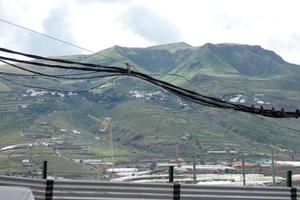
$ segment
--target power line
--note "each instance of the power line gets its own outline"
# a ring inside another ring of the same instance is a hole
[[[74,69],[80,70],[91,71],[96,70],[93,68],[97,68],[97,71],[108,72],[112,72],[119,71],[119,73],[124,73],[128,75],[129,75],[130,72],[123,68],[117,67],[107,66],[96,64],[86,63],[60,59],[47,58],[40,56],[18,52],[3,48],[0,48],[0,51],[7,52],[5,53],[10,53],[20,55],[39,60],[43,60],[57,62],[66,64],[70,64],[83,65],[89,67],[93,67],[91,68],[87,68],[69,67],[57,65],[52,65],[41,63],[34,62],[30,61],[25,61],[17,59],[0,56],[0,59],[4,59],[9,60],[15,62],[19,62],[27,64],[30,64],[38,66],[43,66],[55,68]],[[219,99],[202,95],[193,91],[185,90],[187,89],[179,88],[186,91],[202,96],[202,97],[214,100],[220,101]],[[149,79],[149,78],[153,79],[152,77],[144,74],[140,72],[134,72],[148,77],[145,79]],[[156,79],[155,80],[155,81],[159,81],[165,84],[172,85],[168,83],[167,82]],[[102,70],[105,69],[106,71]],[[171,86],[174,87],[174,85]]]
[[[191,85],[200,90],[205,92],[210,95],[214,95],[212,93],[205,89],[193,83],[192,84],[192,80],[181,75],[174,73],[151,73],[148,75],[155,76],[172,76],[183,79],[189,83]]]
[[[5,60],[42,67],[61,69],[89,71],[90,72],[92,71],[113,74],[120,76],[129,76],[134,77],[140,79],[157,86],[165,90],[182,98],[201,105],[224,109],[228,109],[243,112],[275,118],[296,118],[300,117],[300,112],[298,109],[294,112],[287,112],[283,109],[279,110],[271,109],[266,109],[262,107],[258,108],[253,106],[248,106],[226,101],[215,97],[203,95],[203,94],[181,87],[172,84],[162,80],[157,79],[149,75],[136,71],[119,67],[110,66],[106,66],[97,64],[77,62],[68,60],[57,59],[47,58],[40,56],[13,51],[8,49],[0,48],[0,51],[13,54],[21,55],[39,60],[43,60],[48,61],[47,63],[29,61],[0,56],[0,59]],[[49,64],[49,62],[54,62],[56,64]],[[68,66],[64,65],[68,63]]]
[[[0,62],[2,62],[8,65],[13,67],[27,72],[32,73],[36,75],[48,77],[53,78],[63,79],[74,80],[92,79],[99,78],[103,78],[117,75],[119,74],[109,74],[101,75],[91,76],[85,77],[87,76],[81,77],[72,77],[64,75],[53,75],[40,72],[32,70],[22,67],[16,65],[5,61],[0,59]],[[83,73],[85,74],[81,74],[81,75],[92,74],[90,73]],[[13,73],[9,74],[12,75],[12,74]],[[15,73],[14,75],[16,75]]]
[[[93,51],[81,46],[63,40],[47,34],[39,32],[30,28],[24,27],[26,26],[19,25],[15,23],[8,21],[4,19],[0,18],[0,21],[7,24],[14,26],[27,31],[40,35],[47,38],[55,41],[60,42],[73,47],[90,53],[99,55],[103,57],[103,58],[112,59],[124,65],[124,62],[118,59],[101,54],[98,52]]]
[[[68,60],[53,58],[49,58],[32,54],[30,54],[19,52],[4,48],[0,48],[0,51],[11,54],[19,55],[38,60],[41,60],[53,62],[67,64],[72,64],[79,65],[87,67],[86,68],[82,68],[70,67],[59,65],[59,68],[84,70],[85,71],[95,71],[95,68],[102,69],[115,70],[123,70],[128,71],[125,69],[120,67],[108,66],[101,65],[97,64],[81,62],[79,62]],[[26,64],[30,64],[40,66],[46,66],[51,67],[51,65],[48,65],[43,63],[39,63],[31,61],[26,61],[18,59],[6,57],[4,56],[0,56],[0,59],[13,61],[14,62],[21,62]],[[56,65],[52,65],[52,66],[54,69]],[[87,68],[88,67],[92,67],[91,68]]]
[[[98,52],[93,51],[81,46],[71,43],[47,34],[42,33],[32,29],[26,27],[1,18],[0,19],[1,22],[17,27],[30,32],[43,36],[49,39],[56,40],[54,41],[60,42],[73,47],[76,48],[83,50],[90,53],[96,54],[108,59],[112,59],[122,64],[128,65],[126,64],[129,64],[118,59],[101,54]],[[182,76],[176,74],[172,74],[173,76],[177,76],[178,77],[183,78],[189,82],[190,82],[188,79]],[[202,91],[208,92],[208,91],[193,84],[191,85],[193,85],[199,89],[204,90]],[[131,65],[137,72],[138,70],[135,66]],[[160,75],[167,76],[172,75],[170,74],[162,74]]]
[[[183,98],[187,99],[196,103],[208,106],[217,107],[225,109],[229,109],[240,110],[243,108],[244,112],[252,112],[257,113],[257,110],[253,109],[249,109],[248,107],[240,105],[232,104],[216,98],[204,96],[200,94],[171,84],[164,81],[158,80],[151,77],[147,75],[137,72],[131,74],[141,79],[149,82],[162,88]],[[70,67],[56,65],[52,65],[40,63],[25,61],[14,59],[9,58],[1,57],[2,59],[6,59],[18,62],[22,62],[28,64],[32,64],[40,66],[46,66],[58,68],[72,68]],[[78,62],[54,59],[40,57],[40,56],[27,55],[27,56],[36,58],[45,59],[49,61],[51,60],[57,62],[57,61],[65,63],[69,63],[78,64]],[[125,72],[123,68],[110,67],[99,65],[92,64],[92,67],[98,67],[105,68],[106,72],[108,68],[114,68],[118,71],[124,75],[128,75],[126,70]],[[18,54],[26,55],[26,54],[9,50],[11,53]],[[82,67],[82,70],[94,70],[91,68],[87,69]],[[90,66],[91,64],[83,63],[87,66]],[[98,70],[103,71],[103,69],[96,68]],[[4,50],[2,51],[8,52],[8,50]],[[266,112],[263,113],[266,114]]]
[[[72,77],[68,78],[68,76],[77,75],[87,75],[96,73],[100,73],[98,72],[90,72],[86,73],[79,73],[60,75],[54,75],[50,76],[53,78],[58,78],[75,80],[86,79],[99,78],[110,77],[107,75],[98,76],[82,77],[78,77],[74,78]],[[30,70],[29,72],[34,73],[32,74],[23,74],[4,72],[0,72],[0,74],[8,76],[30,77],[40,77],[44,78],[43,76],[49,77],[48,76],[50,75],[46,74],[39,74],[39,72],[34,71]],[[37,87],[33,85],[25,85],[12,80],[7,78],[6,79],[2,76],[1,78],[5,80],[15,84],[27,87],[30,87],[38,89],[55,90],[55,89],[43,87]],[[284,126],[280,126],[280,125],[274,122],[270,121],[267,121],[269,122],[274,126],[281,129],[281,128],[290,130],[294,132],[299,133],[300,131],[300,130],[299,130]],[[182,78],[189,82],[191,80],[179,75],[175,74],[161,74],[158,73],[154,74],[150,74],[155,76],[164,75],[176,76],[177,77]],[[79,93],[82,92],[86,92],[94,88],[94,87],[98,87],[102,85],[103,84],[100,84],[87,89],[81,91],[77,91]],[[0,62],[16,67],[20,69],[25,69],[10,63],[0,60]],[[57,90],[55,91],[64,92],[70,92],[69,90]],[[264,118],[258,117],[260,116],[252,115],[258,119],[262,120]],[[192,84],[196,87],[197,85]],[[110,76],[114,76],[116,75],[112,75]],[[72,92],[76,92],[76,91],[72,91]],[[54,79],[49,79],[52,80]]]
[[[83,50],[87,52],[99,55],[103,57],[103,58],[112,59],[124,65],[127,65],[127,63],[120,60],[112,57],[106,56],[98,52],[93,51],[84,47],[77,45],[73,43],[69,42],[63,40],[47,34],[39,32],[30,28],[20,25],[4,19],[2,18],[0,18],[0,22],[1,20],[2,22],[19,28],[36,34],[43,36],[49,39],[51,39],[55,41],[60,42],[73,47],[76,48]],[[166,76],[174,76],[185,79],[186,80],[190,83],[190,80],[180,75],[174,74],[167,74],[162,73],[161,75]],[[208,91],[195,85],[191,83],[193,85],[199,89],[204,90],[202,91],[208,92]],[[135,66],[131,65],[136,71],[138,71]]]
[[[294,132],[295,133],[299,134],[300,132],[300,130],[299,130],[285,126],[280,125],[270,120],[267,120],[267,122],[272,124],[274,126],[280,129],[286,129]],[[262,117],[253,115],[258,119],[263,120],[264,120]]]
[[[62,92],[82,93],[92,90],[102,86],[103,85],[116,79],[120,77],[118,76],[114,76],[116,77],[111,78],[108,80],[99,84],[94,85],[86,89],[80,90],[64,90],[53,88],[46,87],[40,86],[32,85],[21,83],[18,82],[5,77],[1,75],[0,74],[0,78],[4,80],[13,84],[25,87],[39,89],[51,91]]]

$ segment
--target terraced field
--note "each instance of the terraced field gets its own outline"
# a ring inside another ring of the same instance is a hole
[[[231,156],[208,155],[207,151],[218,150],[246,152],[254,158],[268,158],[271,150],[275,149],[282,158],[287,158],[289,151],[300,152],[300,124],[298,119],[268,119],[240,113],[204,107],[182,100],[159,88],[129,77],[124,77],[106,84],[102,87],[86,93],[72,94],[38,90],[34,91],[0,80],[0,148],[11,145],[29,143],[38,145],[21,151],[0,152],[0,170],[18,171],[22,169],[29,171],[38,170],[43,160],[48,159],[53,171],[64,173],[68,169],[79,173],[84,172],[95,173],[89,167],[74,163],[73,159],[100,159],[107,163],[111,161],[109,139],[108,134],[100,131],[101,126],[90,118],[89,114],[100,118],[111,117],[114,148],[117,164],[133,163],[145,158],[153,159],[182,157],[188,160],[195,155],[201,157],[203,162],[216,162],[227,159],[235,159]],[[182,44],[170,44],[172,45],[153,47],[144,49],[113,47],[101,53],[132,63],[141,71],[149,73],[163,73],[157,77],[196,91],[228,100],[235,101],[239,97],[239,103],[250,105],[279,108],[283,107],[287,110],[293,110],[300,107],[299,95],[300,83],[298,66],[287,63],[274,53],[255,46],[243,45],[216,45],[208,44],[201,47],[193,47]],[[91,85],[91,82],[57,81],[45,80],[41,82],[37,79],[19,79],[27,83],[40,84],[50,87],[81,89]],[[68,59],[112,65],[118,65],[112,61],[96,55],[67,56]],[[164,75],[165,73],[176,73],[190,79]],[[29,167],[22,167],[22,162],[25,158],[31,162]],[[2,71],[8,70],[7,67],[1,66]],[[138,98],[135,94],[143,95]]]

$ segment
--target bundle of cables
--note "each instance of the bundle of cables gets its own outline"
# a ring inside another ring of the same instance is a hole
[[[97,64],[73,61],[69,60],[44,57],[10,50],[4,48],[0,48],[0,51],[6,54],[14,54],[15,57],[0,56],[0,62],[4,63],[27,73],[28,74],[23,74],[2,72],[0,78],[18,84],[29,87],[33,87],[33,86],[17,83],[5,77],[11,75],[18,76],[39,76],[51,78],[75,80],[86,79],[97,79],[109,77],[113,79],[123,76],[128,76],[140,79],[157,86],[169,92],[194,103],[206,106],[243,112],[275,118],[296,118],[300,117],[300,113],[298,109],[294,112],[286,111],[283,109],[277,110],[273,108],[271,109],[266,109],[263,107],[248,106],[222,100],[222,99],[201,94],[192,90],[186,89],[153,77],[144,73],[142,73],[132,68],[130,64],[126,63],[126,68],[114,66],[108,66]],[[55,75],[42,72],[23,67],[24,65],[28,65],[43,68],[50,68],[75,71],[78,73],[72,73]],[[16,59],[15,56],[24,56],[33,60]],[[93,89],[103,84],[93,86],[90,88],[76,92],[81,92]],[[16,63],[23,64],[20,66]],[[44,87],[36,87],[41,89]],[[82,71],[81,74],[77,72]],[[48,87],[43,89],[49,89]]]

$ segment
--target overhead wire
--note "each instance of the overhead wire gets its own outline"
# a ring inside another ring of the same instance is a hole
[[[91,68],[82,68],[67,67],[55,65],[51,65],[47,64],[34,62],[30,61],[25,61],[17,59],[0,56],[0,59],[6,59],[11,61],[18,62],[35,65],[40,66],[46,66],[54,68],[75,69],[88,71],[89,70],[93,71],[93,68],[98,68],[97,71],[104,71],[98,69],[105,69],[109,71],[105,71],[105,72],[109,72],[118,71],[122,73],[128,74],[129,73],[126,69],[119,67],[113,67],[96,64],[86,63],[82,62],[78,62],[67,60],[59,59],[47,58],[40,56],[18,52],[3,48],[0,48],[0,51],[28,57],[30,58],[49,61],[58,62],[66,64],[72,64],[83,65]],[[202,97],[214,100],[220,101],[220,99],[203,95],[200,94],[196,92],[181,88],[179,89],[181,89],[194,94],[202,96]],[[140,72],[134,71],[134,73],[136,73],[131,75],[136,75],[147,76],[147,79],[154,79],[150,76],[147,75]],[[156,79],[154,80],[158,82],[174,87],[174,85],[171,84],[167,82],[161,80]],[[113,70],[114,71],[110,71],[107,69]],[[176,85],[175,87],[179,88],[177,86]]]
[[[38,66],[43,67],[47,67],[61,69],[67,69],[89,71],[94,71],[113,74],[117,74],[121,76],[126,76],[135,77],[155,85],[180,97],[186,99],[195,103],[207,106],[225,109],[229,109],[259,115],[276,118],[299,117],[300,115],[299,110],[296,110],[296,112],[287,112],[282,109],[281,110],[267,109],[262,108],[257,108],[250,106],[243,105],[236,103],[226,101],[215,97],[204,95],[200,93],[187,89],[177,86],[165,81],[157,79],[153,77],[143,73],[134,70],[130,70],[119,67],[102,65],[90,63],[77,62],[68,60],[59,59],[47,58],[40,56],[18,52],[2,48],[0,48],[0,51],[20,55],[39,60],[42,60],[50,62],[54,62],[55,64],[37,62],[33,61],[28,61],[0,56],[0,59],[5,60]],[[64,65],[68,63],[68,66]]]
[[[172,76],[183,79],[189,83],[189,84],[198,89],[207,93],[207,94],[212,95],[210,92],[202,87],[200,87],[192,82],[192,80],[181,75],[174,73],[150,73],[147,75],[154,76]]]
[[[98,55],[104,58],[111,59],[124,65],[125,63],[122,61],[118,59],[108,56],[102,54],[98,52],[96,52],[86,48],[70,42],[65,41],[56,37],[43,33],[37,31],[27,27],[20,25],[4,19],[2,18],[0,18],[0,21],[7,24],[11,25],[30,32],[36,34],[40,35],[49,39],[71,46],[75,48],[80,49],[87,52]]]
[[[48,91],[63,92],[70,93],[68,92],[77,93],[82,93],[87,92],[91,90],[95,89],[104,85],[107,83],[117,79],[120,76],[116,76],[112,78],[111,78],[108,80],[98,84],[92,86],[86,89],[78,90],[65,90],[53,88],[46,87],[33,85],[21,83],[18,82],[5,77],[1,75],[0,74],[0,78],[6,81],[14,84],[17,85],[30,88],[46,90]]]
[[[34,79],[38,77],[39,78],[45,80],[56,81],[54,82],[62,83],[59,80],[52,78],[45,77],[40,75],[34,74],[24,74],[16,73],[4,72],[0,71],[0,74],[5,76],[8,77],[17,77],[28,78],[28,77],[32,79]]]
[[[100,75],[84,77],[72,77],[64,75],[56,75],[48,74],[40,72],[33,70],[28,69],[11,63],[5,61],[0,59],[0,62],[4,63],[15,68],[31,73],[35,74],[36,75],[48,77],[61,79],[74,80],[92,79],[99,78],[111,77],[112,76],[119,75],[117,74],[110,74]],[[86,75],[86,74],[87,73],[83,74]],[[89,72],[88,74],[90,74]]]
[[[293,128],[285,126],[280,125],[274,122],[275,121],[267,120],[267,122],[272,124],[274,126],[280,129],[286,129],[292,131],[296,133],[300,133],[300,130]],[[260,120],[264,120],[262,117],[254,115],[254,117],[255,117]]]
[[[1,23],[2,22],[30,32],[47,38],[55,41],[63,43],[63,44],[71,46],[75,48],[80,49],[87,52],[98,55],[104,58],[111,59],[121,64],[128,66],[128,64],[132,65],[131,66],[134,70],[139,72],[139,71],[136,66],[135,66],[127,62],[122,61],[119,59],[109,56],[104,55],[98,52],[93,51],[89,49],[78,45],[64,40],[58,38],[41,32],[34,30],[31,28],[26,27],[15,23],[2,18],[0,18]],[[187,79],[182,76],[175,74],[171,74],[173,75],[171,76],[175,76],[186,79],[189,82]],[[202,90],[203,91],[208,92],[208,91],[202,88],[198,87],[197,88]],[[167,76],[172,75],[170,74],[162,74],[162,76]]]
[[[204,100],[202,98],[202,104],[203,102],[204,101],[205,105],[209,105],[210,103],[214,105],[211,106],[218,106],[213,102],[207,102],[207,100]],[[169,85],[170,87],[170,84],[163,81],[157,80],[154,81],[163,82],[165,84]],[[174,90],[174,88],[171,88],[173,89],[168,88],[164,88],[170,91],[172,91],[172,89]],[[58,61],[57,59],[49,59],[47,58],[46,60],[51,60]],[[195,100],[195,98],[194,98],[190,96],[189,95],[189,99]],[[27,55],[25,56],[29,56],[32,57],[37,58],[37,56]],[[180,94],[181,96],[186,98],[186,96],[185,96],[181,94]],[[72,63],[78,64],[78,62],[74,62]],[[40,57],[38,57],[43,59],[45,60],[45,58]],[[148,76],[148,80],[149,82],[149,78],[152,78]],[[11,51],[11,52],[15,53],[17,52],[15,52]],[[155,84],[158,84],[154,82],[152,82]],[[224,108],[227,108],[223,106],[221,106]],[[33,64],[37,64],[35,63],[30,63]],[[67,61],[63,61],[64,63]],[[189,91],[187,90],[183,89],[186,91]],[[194,94],[198,94],[196,93],[194,92]],[[24,54],[22,54],[22,55],[26,55]],[[67,62],[70,63],[70,61]],[[38,66],[40,64],[39,62]],[[171,85],[172,87],[174,86],[172,85]],[[18,54],[19,54],[21,53],[17,53]],[[60,61],[62,60],[58,60]],[[86,63],[85,65],[87,65]],[[102,65],[101,67],[103,67]],[[137,71],[136,73],[138,73]],[[191,92],[190,90],[189,92]],[[203,96],[202,94],[201,96]],[[215,100],[214,98],[213,100]],[[143,77],[142,78],[143,80]]]
[[[72,76],[87,75],[92,74],[96,74],[100,72],[88,72],[86,73],[78,73],[62,74],[54,74],[52,75],[64,77]],[[32,77],[39,76],[41,75],[33,74],[26,74],[16,73],[6,72],[0,71],[0,73],[7,75],[16,76],[29,76],[27,77],[31,76]],[[1,63],[3,61],[1,60],[0,60]]]

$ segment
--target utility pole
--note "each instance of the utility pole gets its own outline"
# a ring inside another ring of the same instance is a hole
[[[292,171],[290,170],[288,171],[287,172],[287,187],[292,187]]]
[[[49,163],[47,161],[43,161],[43,168],[42,177],[43,179],[47,179],[48,173],[47,163]]]
[[[196,160],[194,156],[193,159],[193,183],[196,184],[197,183],[196,170]]]
[[[292,161],[295,161],[295,155],[294,151],[292,151],[292,155],[291,158],[292,156]]]
[[[102,128],[101,131],[104,132],[108,132],[109,134],[110,144],[111,154],[112,170],[112,176],[114,179],[114,163],[115,165],[114,153],[113,144],[112,131],[111,118],[107,117],[102,120],[99,118],[97,118],[89,114],[88,115],[88,116],[96,121],[102,123],[100,124]]]
[[[108,129],[110,140],[111,155],[112,161],[112,173],[114,177],[114,171],[113,173],[115,163],[114,154],[113,142],[112,133],[112,128],[110,120],[108,123],[109,123],[108,125]]]
[[[177,141],[176,146],[176,150],[175,148],[176,152],[176,157],[178,164],[179,162],[179,144]]]
[[[275,185],[276,184],[275,175],[275,168],[274,155],[274,151],[272,148],[272,154],[271,152],[272,159],[271,157],[272,161],[272,174],[273,184]]]
[[[244,153],[242,153],[242,170],[243,182],[243,186],[246,186],[246,182],[245,171],[245,166]]]
[[[172,183],[174,180],[174,166],[169,166],[169,183]]]

